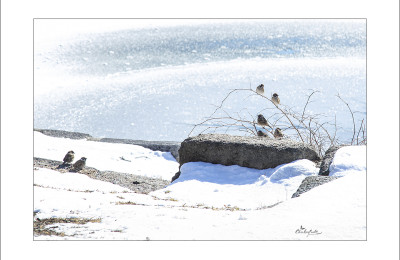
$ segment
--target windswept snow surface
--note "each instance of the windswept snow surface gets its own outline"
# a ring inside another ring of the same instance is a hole
[[[366,146],[346,146],[348,147],[343,147],[338,150],[335,154],[335,156],[330,166],[330,176],[343,176],[347,174],[361,172],[366,170]]]
[[[297,161],[279,166],[273,169],[260,170],[237,166],[226,166],[200,162],[193,162],[184,164],[181,168],[181,175],[173,184],[166,188],[152,193],[158,197],[163,198],[173,197],[190,205],[203,205],[211,207],[237,207],[245,209],[253,209],[265,207],[290,199],[306,176],[318,174],[318,170],[313,162],[306,160],[299,160]]]
[[[34,134],[34,156],[36,157],[61,161],[67,152],[71,150],[75,151],[75,158],[74,162],[82,157],[87,157],[86,165],[103,171],[107,170],[114,171],[170,180],[178,170],[179,165],[174,158],[169,152],[154,151],[140,146],[127,144],[115,144],[92,141],[87,141],[86,139],[76,140],[65,138],[59,138],[51,137],[35,131]]]
[[[366,240],[366,173],[364,161],[355,161],[365,156],[365,147],[350,149],[341,148],[334,160],[336,165],[341,165],[341,172],[343,177],[315,188],[297,198],[290,198],[305,177],[317,174],[318,170],[313,163],[307,160],[300,160],[271,169],[259,170],[236,166],[225,166],[199,162],[187,163],[182,166],[180,178],[165,188],[146,195],[134,193],[117,185],[92,179],[85,175],[70,172],[62,173],[47,169],[39,168],[34,170],[34,210],[41,219],[53,217],[72,218],[70,217],[101,219],[101,222],[83,224],[59,223],[47,226],[52,230],[65,233],[66,237],[54,236],[36,236],[34,240],[229,240]],[[120,153],[127,150],[132,152],[132,165],[141,162],[141,158],[135,157],[138,152],[151,153],[129,145],[112,144],[48,137],[35,132],[35,155],[50,159],[61,159],[67,150],[79,148],[86,156],[86,152],[107,151],[107,156],[89,156],[92,166],[110,163],[110,170],[118,170],[126,161],[112,159],[121,156],[128,156],[130,152]],[[161,157],[147,155],[150,164],[142,164],[143,171],[152,172],[162,164]],[[358,174],[346,174],[347,170]],[[164,159],[166,163],[171,161]]]

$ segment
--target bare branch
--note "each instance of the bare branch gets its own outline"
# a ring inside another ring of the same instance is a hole
[[[307,106],[309,103],[311,97],[314,93],[321,92],[317,90],[313,90],[313,92],[309,95],[306,103],[303,109],[303,112],[301,118],[304,118],[305,111]]]
[[[285,138],[292,138],[315,147],[320,156],[322,156],[328,145],[334,145],[339,142],[337,138],[337,134],[338,128],[336,114],[333,122],[327,121],[319,123],[320,119],[327,116],[324,114],[308,114],[306,110],[307,106],[312,102],[312,96],[319,91],[313,90],[308,96],[301,113],[297,112],[294,108],[283,105],[277,105],[273,103],[271,99],[258,93],[250,88],[248,89],[234,89],[230,91],[211,115],[200,123],[194,125],[193,129],[189,132],[189,137],[197,127],[203,127],[199,133],[221,131],[226,134],[229,131],[238,131],[247,134],[257,136],[257,132],[261,127],[266,133],[270,133],[273,136],[274,129],[278,127],[285,131]],[[266,110],[271,111],[266,118],[269,123],[269,127],[258,125],[256,114],[251,113],[246,107],[236,112],[230,112],[223,107],[228,98],[236,92],[248,91],[251,93],[245,99],[255,96],[266,99],[274,106],[264,108],[257,113],[257,115]],[[353,134],[352,143],[362,144],[366,143],[366,126],[363,119],[358,129],[357,138],[355,135],[355,129],[354,113],[348,104],[338,94],[337,97],[345,103],[351,113],[353,120]],[[334,126],[334,132],[332,136],[327,129],[327,126]],[[223,115],[216,117],[215,115],[219,110]]]
[[[354,143],[355,133],[356,131],[354,115],[350,107],[347,102],[346,102],[341,98],[339,94],[337,94],[337,96],[348,108],[351,114],[353,122],[353,135],[351,143],[352,144]]]

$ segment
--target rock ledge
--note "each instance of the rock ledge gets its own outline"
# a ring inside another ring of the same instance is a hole
[[[250,168],[261,169],[273,168],[279,165],[302,159],[307,159],[313,161],[317,161],[321,159],[316,151],[310,146],[306,144],[293,141],[286,139],[269,139],[261,137],[255,137],[235,136],[224,134],[202,134],[195,137],[191,137],[184,140],[181,144],[179,151],[180,165],[189,162],[203,161],[216,164],[229,165],[237,165]]]

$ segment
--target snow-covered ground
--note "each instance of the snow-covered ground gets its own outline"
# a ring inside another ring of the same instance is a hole
[[[306,176],[319,174],[313,162],[306,160],[300,160],[271,169],[259,170],[236,166],[225,166],[199,162],[186,163],[182,166],[180,178],[163,189],[152,192],[147,195],[134,193],[129,190],[113,184],[92,179],[85,175],[71,172],[64,173],[42,168],[34,169],[34,209],[40,219],[55,217],[67,218],[71,217],[101,219],[101,222],[83,224],[59,223],[49,226],[52,230],[66,233],[66,237],[50,236],[37,236],[35,240],[59,239],[84,240],[258,240],[366,240],[366,146],[341,148],[337,153],[331,166],[332,173],[344,177],[315,188],[297,198],[291,199],[292,195]],[[156,176],[167,179],[178,169],[178,165],[168,153],[154,152],[139,146],[105,143],[49,137],[35,132],[35,157],[61,160],[67,151],[75,150],[77,160],[82,156],[88,157],[88,166],[97,168],[148,176]],[[119,160],[120,156],[131,161]]]
[[[337,151],[330,167],[330,176],[343,176],[353,172],[362,171],[360,172],[366,171],[366,146],[350,146],[341,148]]]
[[[62,160],[67,152],[71,150],[75,151],[75,161],[82,157],[87,157],[86,165],[102,171],[109,170],[146,176],[146,177],[161,178],[166,180],[170,180],[178,170],[179,166],[174,157],[169,152],[154,151],[137,145],[119,144],[115,144],[92,141],[80,140],[75,140],[64,138],[54,138],[35,131],[34,134],[34,156],[36,157],[60,161]]]

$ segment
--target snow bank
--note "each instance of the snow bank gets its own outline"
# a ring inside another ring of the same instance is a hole
[[[114,171],[170,180],[178,170],[179,165],[169,152],[154,151],[137,145],[121,144],[115,144],[83,140],[76,140],[65,138],[58,138],[47,136],[38,132],[34,132],[34,156],[37,157],[61,161],[69,150],[75,151],[75,161],[84,156],[87,160],[86,165],[97,169],[103,171],[107,170]]]
[[[204,205],[210,207],[220,207],[229,206],[250,209],[260,208],[268,206],[290,199],[292,195],[297,189],[304,178],[310,175],[315,175],[319,172],[314,163],[308,160],[298,160],[291,163],[279,166],[272,169],[260,170],[237,166],[236,165],[228,166],[214,164],[202,162],[193,162],[182,165],[180,178],[164,189],[150,193],[153,195],[162,198],[172,198],[190,205]]]
[[[366,172],[366,146],[347,146],[341,148],[336,152],[334,157],[330,166],[330,176],[342,176],[353,173]]]
[[[366,194],[365,171],[361,173],[347,176],[315,188],[295,199],[290,199],[270,208],[243,211],[218,209],[207,209],[200,207],[190,207],[181,201],[157,199],[151,196],[133,193],[115,192],[111,193],[103,192],[80,192],[51,188],[35,187],[35,208],[38,212],[36,216],[40,218],[53,217],[66,217],[101,218],[101,222],[82,225],[66,224],[58,224],[48,227],[58,232],[63,232],[74,237],[38,236],[35,240],[49,239],[110,240],[147,240],[273,240],[366,240]],[[318,235],[296,232],[301,229],[307,231],[317,231]],[[93,181],[88,178],[80,180],[84,183],[88,184]],[[56,177],[54,181],[54,187],[58,187],[57,182],[63,179]],[[35,171],[35,175],[44,173],[40,171]],[[245,189],[237,189],[238,192],[245,192]],[[185,185],[186,181],[175,184]],[[54,171],[55,175],[63,175]],[[237,185],[242,188],[246,185]]]
[[[83,224],[59,223],[46,227],[58,232],[64,232],[67,236],[63,237],[51,236],[37,236],[35,240],[73,239],[84,240],[273,240],[366,240],[366,172],[365,147],[342,147],[336,155],[331,166],[334,174],[343,177],[317,187],[292,200],[291,197],[305,177],[318,174],[318,170],[313,162],[306,160],[300,160],[271,169],[259,170],[236,166],[226,166],[200,162],[185,163],[181,168],[181,177],[164,189],[155,191],[147,195],[134,193],[116,185],[92,179],[79,173],[63,173],[41,168],[34,170],[34,208],[38,218],[60,217],[65,218],[71,217],[100,219],[100,222]],[[51,159],[62,159],[66,151],[73,149],[77,156],[88,155],[88,159],[93,167],[110,164],[114,170],[121,169],[129,162],[132,167],[139,163],[143,170],[149,173],[159,171],[165,175],[167,163],[174,163],[177,169],[177,163],[167,160],[157,152],[131,145],[112,144],[48,137],[35,132],[35,156]],[[141,156],[147,156],[148,164],[143,164]],[[121,156],[132,161],[116,160]]]

